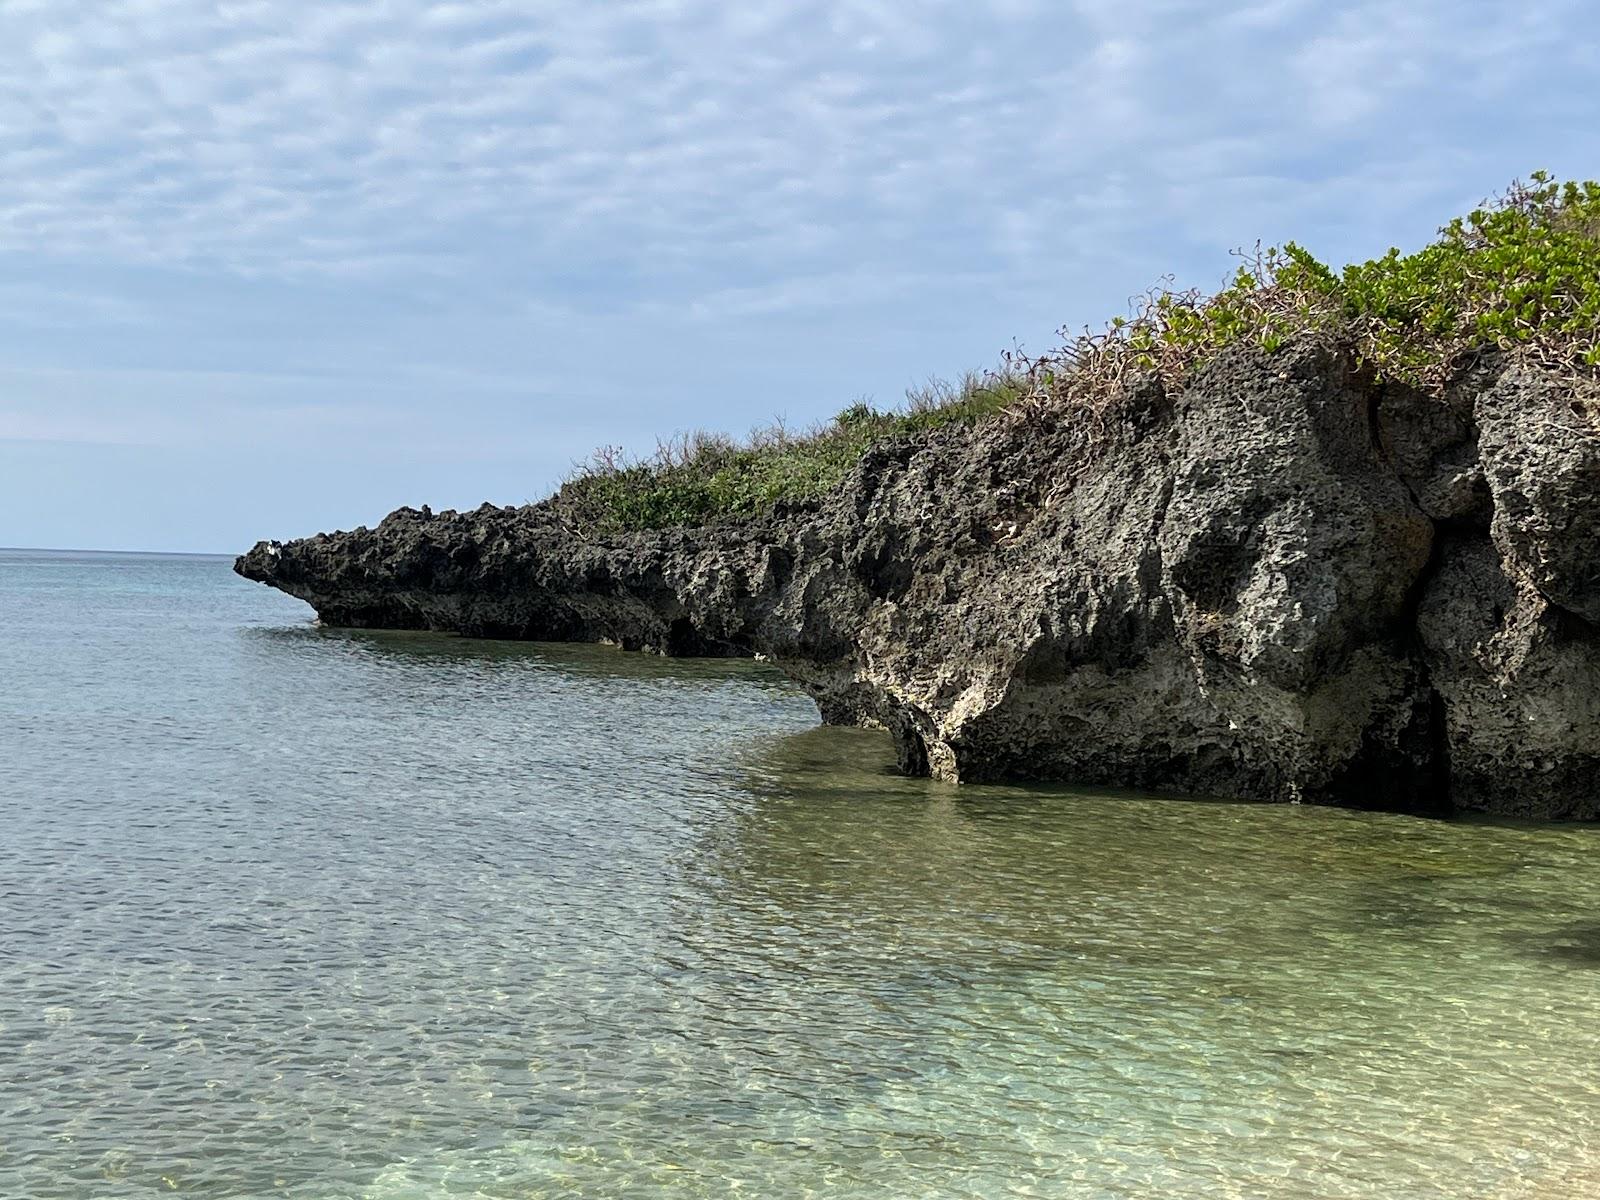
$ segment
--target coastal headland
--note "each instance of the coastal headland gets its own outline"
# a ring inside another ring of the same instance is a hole
[[[605,463],[538,505],[439,513],[402,507],[373,528],[256,545],[235,569],[309,602],[327,624],[454,631],[471,636],[598,642],[674,655],[764,655],[810,692],[826,722],[888,729],[903,770],[949,780],[1046,779],[1254,799],[1554,819],[1600,819],[1600,391],[1596,276],[1586,292],[1565,280],[1600,259],[1600,187],[1537,185],[1444,230],[1426,263],[1393,255],[1335,276],[1291,247],[1213,298],[1164,297],[1133,321],[899,415],[856,409],[797,445],[689,444],[648,464]],[[1455,280],[1478,278],[1491,251],[1516,279],[1547,285],[1542,309],[1512,296],[1510,325]]]

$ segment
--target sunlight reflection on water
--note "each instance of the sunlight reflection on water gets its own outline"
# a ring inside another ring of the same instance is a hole
[[[815,711],[772,673],[750,663],[667,662],[606,650],[316,630],[299,607],[204,560],[43,561],[0,555],[0,603],[10,625],[0,720],[6,822],[0,840],[0,1195],[38,1197],[547,1197],[780,1196],[1303,1197],[1536,1197],[1586,1194],[1600,1104],[1600,830],[1443,823],[1337,811],[1178,801],[1047,789],[955,788],[895,777],[879,734],[814,728]]]

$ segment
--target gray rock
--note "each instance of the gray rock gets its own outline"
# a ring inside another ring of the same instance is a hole
[[[1594,627],[1554,606],[1483,538],[1449,541],[1419,609],[1419,626],[1433,685],[1439,694],[1452,803],[1459,810],[1538,819],[1595,819],[1600,816],[1600,640]]]
[[[1442,402],[1375,385],[1353,371],[1340,345],[1308,340],[1270,357],[1243,349],[1223,356],[1174,398],[1141,381],[1100,453],[1084,456],[1081,425],[1038,412],[875,446],[826,504],[693,529],[592,537],[564,528],[555,505],[436,514],[402,508],[373,530],[257,545],[236,569],[312,602],[327,623],[457,630],[467,634],[605,642],[671,654],[764,654],[804,685],[828,722],[882,726],[893,734],[902,769],[952,780],[1043,779],[1431,812],[1455,808],[1550,817],[1594,817],[1600,694],[1594,436],[1566,381],[1486,364]]]
[[[1479,460],[1474,409],[1475,398],[1485,386],[1491,386],[1497,373],[1492,363],[1471,372],[1443,397],[1428,395],[1398,384],[1372,389],[1383,454],[1422,511],[1433,520],[1468,520],[1487,524],[1492,502]]]
[[[1508,563],[1553,603],[1592,622],[1600,622],[1600,386],[1575,380],[1556,387],[1548,377],[1521,366],[1507,371],[1478,397],[1476,409],[1481,455],[1493,500],[1492,539]]]

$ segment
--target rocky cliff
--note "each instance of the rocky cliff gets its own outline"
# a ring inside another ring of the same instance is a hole
[[[595,536],[566,528],[552,504],[437,514],[402,508],[375,528],[255,546],[235,568],[310,602],[328,624],[452,630],[470,635],[607,642],[670,654],[764,654],[808,689],[827,722],[881,725],[893,734],[902,768],[950,780],[1047,779],[1262,799],[1552,818],[1600,818],[1600,387],[1503,360],[1481,363],[1438,398],[1372,382],[1337,341],[1309,338],[1271,356],[1245,348],[1223,354],[1176,395],[1144,382],[1121,397],[1115,429],[1091,458],[1071,425],[1043,408],[874,446],[828,501],[751,520],[687,529]]]

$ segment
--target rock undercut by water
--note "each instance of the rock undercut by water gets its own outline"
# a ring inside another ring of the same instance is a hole
[[[1337,337],[1308,336],[1272,354],[1244,345],[1223,353],[1170,396],[1153,380],[1129,384],[1116,433],[1089,458],[1071,425],[1040,409],[875,444],[825,500],[704,527],[611,533],[573,530],[551,503],[461,513],[400,509],[375,528],[258,545],[236,563],[239,573],[307,600],[327,624],[457,631],[465,635],[598,642],[674,655],[765,655],[809,690],[826,722],[879,726],[893,734],[902,769],[947,780],[1033,779],[1432,813],[1466,811],[1549,819],[1600,818],[1600,389],[1590,380],[1506,359],[1482,360],[1439,397],[1376,381]]]

